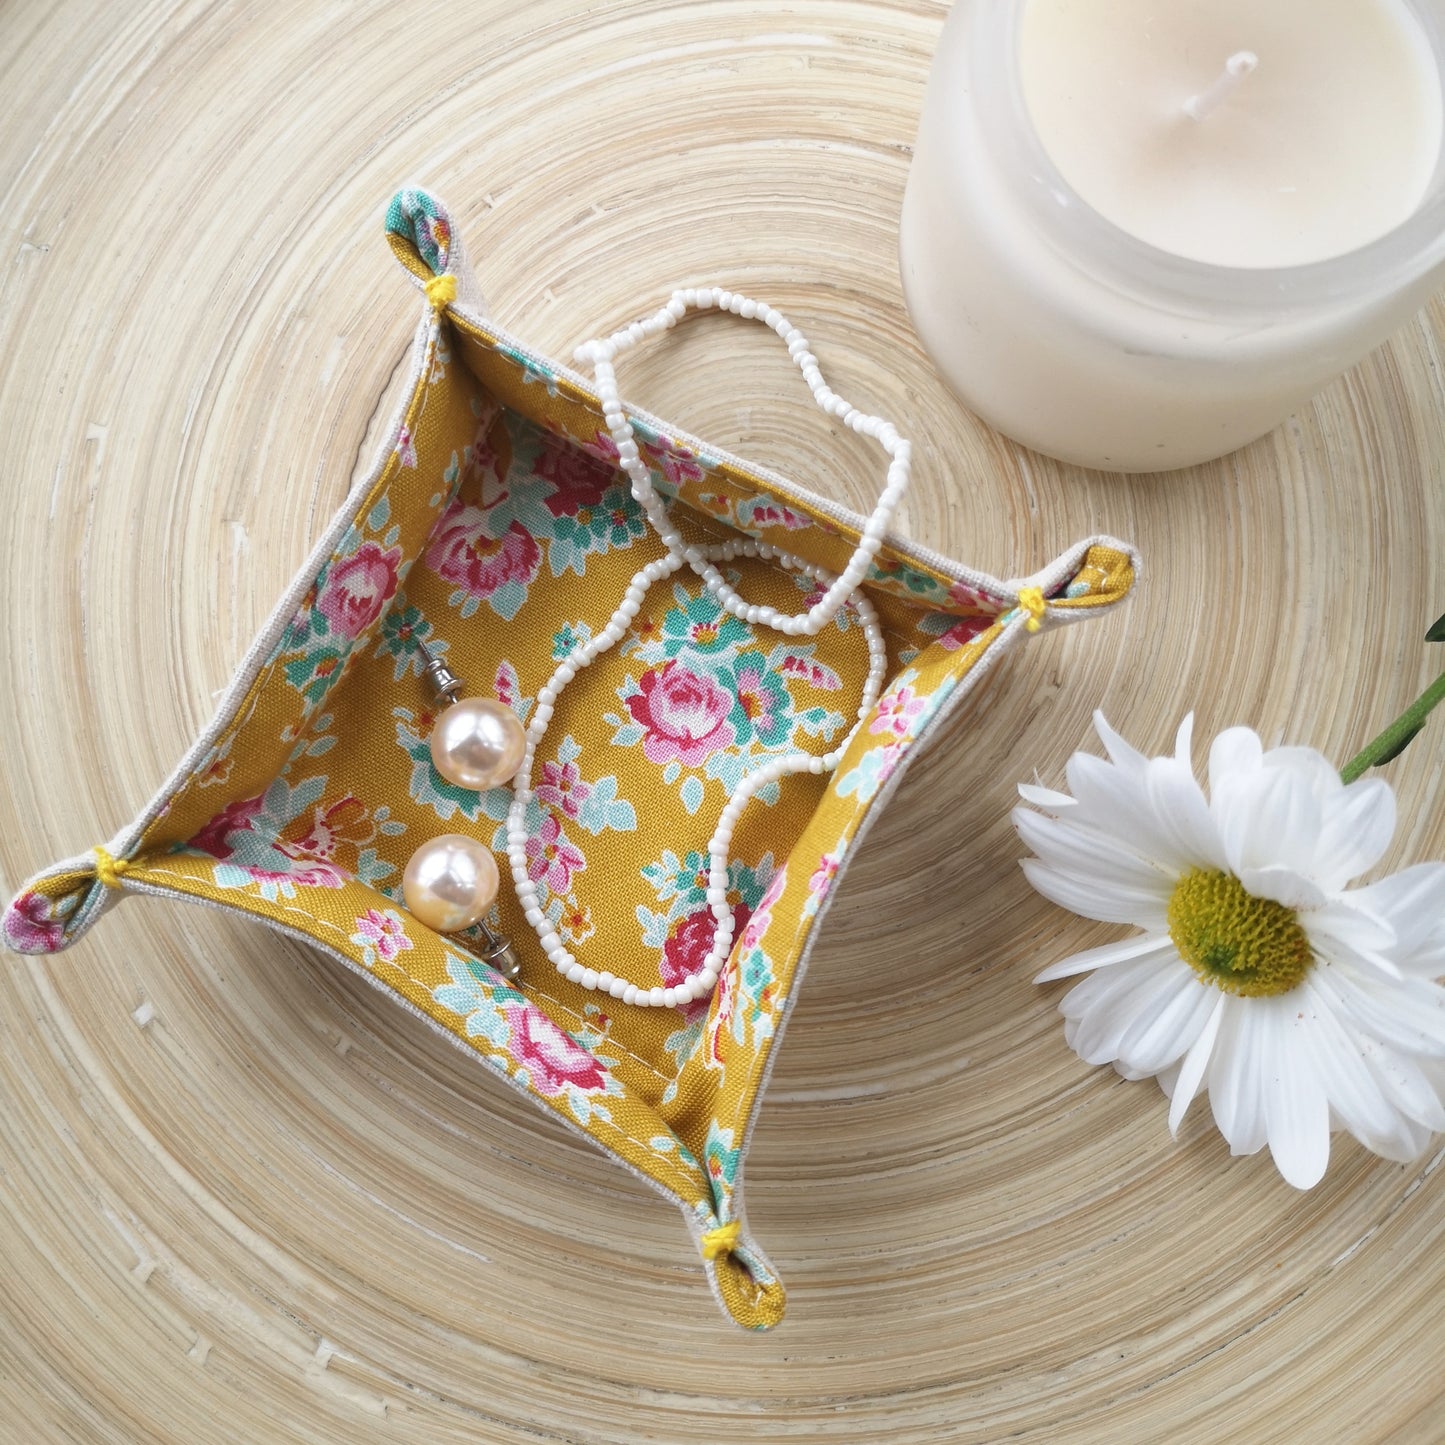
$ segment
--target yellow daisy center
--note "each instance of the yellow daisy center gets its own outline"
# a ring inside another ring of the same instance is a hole
[[[1229,993],[1246,997],[1266,997],[1288,992],[1303,980],[1313,959],[1309,941],[1294,911],[1275,901],[1252,896],[1232,874],[1216,870],[1194,869],[1180,877],[1169,900],[1167,915],[1170,936],[1181,956],[1203,980]]]

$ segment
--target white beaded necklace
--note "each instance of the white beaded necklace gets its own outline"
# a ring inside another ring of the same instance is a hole
[[[711,994],[729,954],[736,920],[727,899],[729,843],[743,808],[759,788],[792,773],[832,771],[880,696],[887,660],[881,627],[871,603],[857,590],[908,485],[911,447],[889,423],[858,411],[827,387],[804,336],[771,306],[717,288],[675,291],[667,305],[647,319],[577,349],[578,363],[592,362],[606,423],[637,500],[668,550],[667,555],[636,572],[610,621],[594,638],[571,649],[537,697],[507,819],[508,858],[519,901],[549,960],[570,981],[637,1006],[676,1007]],[[849,601],[859,617],[869,653],[869,666],[855,723],[838,747],[822,755],[798,751],[771,759],[745,775],[729,798],[709,843],[708,905],[716,922],[713,939],[702,969],[679,986],[646,988],[578,963],[541,907],[539,891],[527,871],[525,814],[533,795],[531,781],[534,758],[560,693],[582,668],[622,639],[640,608],[649,587],[687,565],[692,568],[721,607],[739,619],[791,635],[817,635]],[[687,545],[672,523],[637,448],[634,430],[620,402],[612,360],[619,352],[674,325],[692,307],[723,309],[770,326],[785,342],[820,407],[855,430],[878,440],[892,458],[880,501],[844,571],[836,577],[802,559],[751,539],[710,546]],[[743,556],[769,560],[818,580],[825,589],[819,601],[802,614],[786,615],[771,606],[747,603],[727,581],[717,566]]]

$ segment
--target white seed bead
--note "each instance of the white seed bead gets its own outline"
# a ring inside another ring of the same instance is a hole
[[[660,1007],[664,1006],[664,991],[662,987],[655,987],[650,990],[648,997],[649,1006]]]
[[[622,999],[625,1004],[632,1005],[638,1002],[639,991],[635,985],[629,983],[625,987],[622,994]]]

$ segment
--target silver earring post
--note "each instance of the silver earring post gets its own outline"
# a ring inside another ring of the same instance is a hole
[[[510,981],[517,979],[522,969],[509,937],[480,920],[475,926],[485,939],[485,946],[481,953],[483,960]],[[434,655],[418,638],[416,644],[425,661],[423,676],[436,701],[452,704],[465,687],[463,680],[453,674],[442,659]]]
[[[437,701],[455,702],[464,687],[464,682],[450,671],[443,660],[433,655],[423,642],[418,639],[416,644],[426,662],[422,675]]]

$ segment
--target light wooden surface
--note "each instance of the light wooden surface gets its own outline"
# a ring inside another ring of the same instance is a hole
[[[875,0],[361,3],[10,3],[0,10],[0,557],[0,867],[6,894],[34,867],[109,837],[166,775],[344,490],[415,319],[415,301],[381,240],[378,209],[399,181],[421,180],[451,202],[497,316],[556,353],[692,281],[734,284],[795,314],[840,390],[892,415],[917,442],[911,534],[1001,575],[1030,569],[1079,536],[1106,529],[1142,546],[1149,571],[1131,608],[1027,648],[915,772],[852,869],[797,1007],[748,1163],[751,1221],[791,1287],[789,1319],[771,1336],[743,1337],[718,1315],[675,1211],[327,960],[236,918],[132,899],[69,953],[48,962],[0,958],[0,1431],[13,1441],[992,1441],[1434,1441],[1445,1437],[1445,1194],[1433,1159],[1401,1169],[1341,1142],[1322,1186],[1297,1195],[1263,1157],[1234,1161],[1197,1106],[1174,1146],[1160,1094],[1077,1062],[1034,968],[1106,935],[1029,894],[1006,816],[1018,778],[1056,779],[1098,704],[1138,743],[1160,751],[1191,706],[1205,735],[1237,720],[1344,757],[1416,693],[1433,661],[1419,636],[1445,603],[1439,307],[1264,443],[1197,473],[1125,480],[1069,471],[993,437],[950,399],[911,337],[896,275],[896,220],[941,4]],[[625,370],[628,395],[856,505],[875,495],[873,456],[827,428],[767,339],[697,326]],[[1393,767],[1403,819],[1389,866],[1445,855],[1440,728]]]

